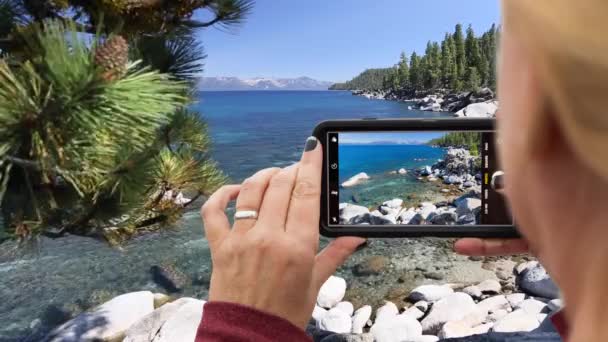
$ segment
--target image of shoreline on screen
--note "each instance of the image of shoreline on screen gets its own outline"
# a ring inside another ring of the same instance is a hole
[[[508,219],[497,223],[488,207],[487,193],[484,202],[483,193],[491,190],[484,179],[492,166],[487,155],[494,152],[487,146],[493,143],[493,132],[347,132],[338,134],[338,177],[339,191],[338,202],[341,225],[435,225],[450,226],[455,225],[510,224]]]

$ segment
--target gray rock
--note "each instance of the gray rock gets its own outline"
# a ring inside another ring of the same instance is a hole
[[[524,270],[536,267],[540,263],[537,261],[529,261],[527,262],[523,262],[517,265],[514,270],[517,275],[518,275],[524,271]]]
[[[383,272],[388,265],[389,265],[390,261],[387,257],[379,255],[373,255],[368,257],[361,262],[354,266],[353,270],[353,274],[357,276],[362,276],[377,275]]]
[[[431,224],[436,225],[453,225],[457,222],[457,217],[456,213],[447,211],[449,212],[444,212],[433,216],[429,221]]]
[[[98,307],[92,311],[83,313],[53,330],[48,336],[48,340],[52,342],[68,342],[123,339],[130,326],[139,321],[154,311],[154,295],[148,291],[143,291],[124,294],[116,297]]]
[[[559,298],[559,290],[556,284],[552,280],[542,265],[536,263],[536,265],[525,269],[517,276],[516,281],[517,286],[524,292],[530,295],[550,299],[555,299]]]
[[[414,289],[410,294],[408,298],[411,302],[416,302],[420,301],[433,302],[437,301],[453,293],[453,289],[449,286],[445,285],[423,285]]]
[[[430,166],[425,166],[425,167],[421,169],[421,175],[424,176],[428,176],[433,174],[432,170]]]
[[[399,221],[403,224],[410,224],[410,222],[417,214],[414,209],[408,209],[410,210],[405,210],[400,213],[398,217],[398,221]]]
[[[463,199],[458,201],[456,213],[459,217],[466,215],[472,214],[474,210],[481,207],[481,200],[476,198],[465,198]]]
[[[462,293],[453,293],[446,296],[433,304],[428,315],[421,321],[424,332],[432,334],[437,333],[443,324],[450,321],[457,321],[462,319],[478,310],[474,301],[469,295]]]

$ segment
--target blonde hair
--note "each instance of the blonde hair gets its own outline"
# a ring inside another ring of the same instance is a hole
[[[569,144],[580,159],[593,169],[603,178],[608,180],[608,39],[605,35],[608,31],[608,0],[503,0],[503,13],[505,26],[521,40],[530,51],[535,64],[539,67],[542,85],[547,93],[558,122]]]

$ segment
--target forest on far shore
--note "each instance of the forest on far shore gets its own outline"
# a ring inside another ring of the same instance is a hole
[[[496,89],[496,52],[500,33],[495,24],[486,32],[477,37],[470,24],[465,33],[462,24],[457,24],[453,33],[446,33],[442,43],[429,41],[424,55],[420,55],[414,51],[409,57],[404,51],[401,55],[399,61],[394,67],[386,68],[368,69],[348,82],[331,85],[330,90],[378,90],[406,95],[433,91],[441,89],[451,92],[475,91],[483,87]]]

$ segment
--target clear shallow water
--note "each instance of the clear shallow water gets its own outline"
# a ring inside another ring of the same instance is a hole
[[[144,290],[163,292],[152,280],[150,268],[155,265],[174,265],[189,281],[182,294],[204,298],[207,294],[210,269],[209,249],[202,232],[203,228],[197,213],[193,211],[184,217],[176,231],[139,237],[119,250],[108,247],[105,243],[85,238],[71,237],[56,240],[42,239],[37,247],[18,257],[11,256],[14,245],[10,243],[0,245],[0,319],[0,341],[17,341],[34,330],[59,324],[69,314],[83,310],[114,295],[131,291]],[[234,182],[238,182],[261,168],[286,165],[298,160],[305,140],[318,121],[340,118],[441,116],[441,114],[407,110],[408,104],[354,97],[347,92],[211,92],[200,94],[200,102],[195,106],[208,121],[214,144],[213,156]]]
[[[339,171],[340,184],[360,172],[365,172],[371,178],[355,186],[341,189],[340,194],[340,202],[347,202],[370,207],[375,207],[386,201],[396,198],[404,199],[408,205],[408,196],[413,204],[426,201],[425,196],[430,196],[435,185],[428,183],[423,183],[419,181],[413,171],[428,165],[432,165],[445,154],[445,149],[422,145],[389,145],[373,144],[369,145],[353,144],[340,145],[338,153],[340,166]],[[403,175],[393,173],[402,168],[406,169],[409,174]]]

